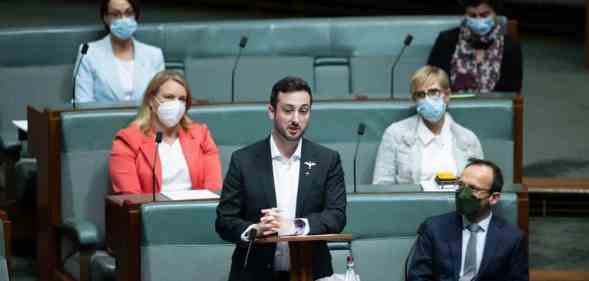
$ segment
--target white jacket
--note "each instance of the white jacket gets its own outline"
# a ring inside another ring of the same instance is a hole
[[[377,153],[374,170],[373,179],[373,184],[382,184],[419,183],[421,174],[421,164],[423,145],[418,136],[418,129],[419,116],[415,115],[408,118],[392,124],[385,130]],[[454,157],[456,161],[458,171],[461,172],[467,163],[468,159],[472,157],[483,158],[483,151],[479,140],[475,134],[471,131],[454,122],[449,113],[446,113],[446,122],[450,122],[450,131],[452,135],[454,145],[453,150]]]
[[[124,95],[117,68],[116,59],[112,50],[110,35],[106,35],[103,39],[89,43],[89,47],[86,55],[82,58],[76,80],[75,90],[76,102],[82,103],[89,102],[118,102],[124,100]],[[154,75],[165,68],[163,53],[159,48],[145,44],[133,39],[134,49],[134,78],[133,82],[134,88],[131,100],[141,100],[148,85]]]

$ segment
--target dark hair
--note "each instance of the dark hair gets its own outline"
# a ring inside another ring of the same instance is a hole
[[[496,164],[490,161],[476,158],[469,158],[468,163],[465,167],[465,169],[468,167],[477,165],[480,166],[485,166],[491,168],[493,172],[493,180],[491,186],[490,192],[492,193],[497,192],[501,192],[502,191],[503,183],[504,185],[503,176],[501,170]]]
[[[110,33],[110,29],[108,25],[104,22],[104,18],[108,12],[108,6],[111,0],[103,0],[101,1],[100,10],[100,18],[103,22],[104,27],[105,25],[105,30]],[[135,19],[138,21],[141,17],[141,12],[139,2],[139,0],[126,0],[131,6],[132,7],[135,14]]]
[[[273,108],[276,108],[279,93],[290,93],[298,91],[304,91],[308,93],[311,100],[311,105],[313,101],[312,92],[309,85],[304,79],[297,77],[288,76],[278,81],[273,85],[270,99],[270,103]]]
[[[460,3],[465,9],[469,7],[477,7],[482,4],[486,4],[490,6],[494,11],[496,7],[495,2],[496,1],[490,0],[459,0]]]

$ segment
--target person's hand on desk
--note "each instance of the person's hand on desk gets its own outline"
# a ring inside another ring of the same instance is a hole
[[[265,209],[261,210],[263,215],[260,219],[260,222],[253,227],[257,229],[257,237],[261,237],[266,236],[277,234],[280,230],[281,226],[281,222],[283,219],[280,214],[280,210],[276,208],[272,208],[270,209]]]

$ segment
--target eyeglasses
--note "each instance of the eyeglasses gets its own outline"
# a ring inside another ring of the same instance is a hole
[[[468,17],[475,18],[485,18],[491,15],[493,13],[490,11],[485,11],[480,13],[472,12],[468,12],[467,15]]]
[[[116,12],[110,11],[106,15],[113,19],[118,19],[126,17],[134,17],[135,15],[135,11],[131,9],[127,9],[127,10],[123,12],[119,11],[114,11]]]
[[[414,97],[418,99],[425,98],[426,96],[429,97],[440,97],[443,92],[444,94],[444,91],[440,89],[434,88],[430,89],[426,90],[428,91],[417,91],[413,93]]]
[[[459,188],[468,188],[472,190],[474,195],[479,198],[482,194],[489,193],[490,195],[490,190],[489,190],[472,185],[464,183],[465,182],[458,181],[458,184]]]

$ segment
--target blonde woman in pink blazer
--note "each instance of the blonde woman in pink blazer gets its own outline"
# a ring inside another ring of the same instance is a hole
[[[172,71],[161,71],[150,82],[144,96],[143,101],[136,118],[128,127],[119,131],[114,139],[110,156],[109,169],[114,193],[132,194],[151,193],[154,185],[152,170],[155,164],[156,183],[156,192],[198,189],[219,190],[222,185],[221,167],[219,157],[219,151],[208,128],[205,124],[195,122],[188,117],[186,113],[191,103],[191,94],[187,83],[181,75]],[[156,151],[156,132],[161,132],[163,137]]]

